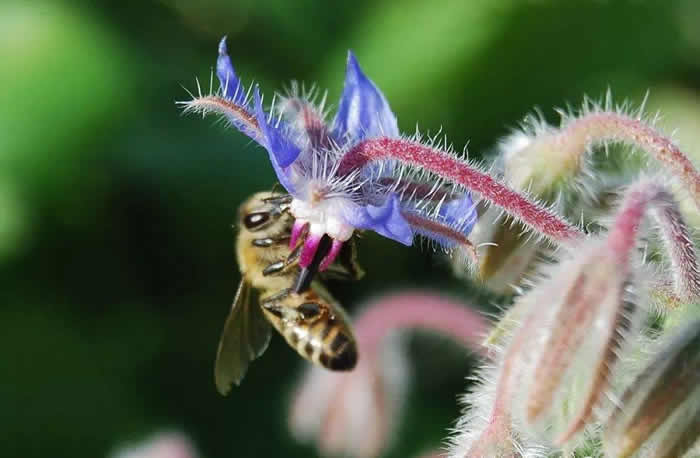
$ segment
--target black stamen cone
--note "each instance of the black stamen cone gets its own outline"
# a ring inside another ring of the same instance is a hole
[[[324,234],[319,243],[319,245],[314,257],[310,265],[302,269],[298,277],[294,287],[294,293],[300,293],[309,289],[311,283],[315,275],[318,271],[319,266],[324,257],[329,253],[332,243],[330,236]]]

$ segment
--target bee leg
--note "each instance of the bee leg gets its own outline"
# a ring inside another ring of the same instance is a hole
[[[267,276],[277,274],[281,272],[285,267],[286,266],[285,261],[278,261],[266,266],[262,272],[262,276]]]
[[[272,314],[276,317],[280,319],[284,318],[283,312],[280,306],[273,303],[265,303],[261,304],[263,308]]]
[[[270,296],[264,297],[260,299],[260,303],[261,307],[280,319],[284,318],[284,307],[279,304],[279,302],[287,298],[292,292],[290,288],[288,288],[281,291]]]
[[[276,207],[277,213],[283,213],[289,210],[293,196],[286,194],[282,194],[284,195],[275,196],[263,199],[264,202],[274,205]]]
[[[293,288],[294,292],[299,293],[308,290],[314,277],[317,272],[322,260],[329,253],[332,243],[332,241],[329,236],[324,234],[319,243],[318,248],[311,263],[305,268],[301,269],[301,270]]]
[[[290,253],[286,260],[285,259],[285,264],[288,266],[293,264],[297,262],[300,256],[303,246],[303,244],[298,244]]]
[[[252,242],[253,246],[265,248],[275,245],[279,245],[284,244],[289,242],[290,236],[280,236],[278,237],[270,237],[257,239],[253,239]]]
[[[276,196],[268,197],[263,199],[263,202],[267,203],[278,204],[286,204],[291,203],[291,202],[293,198],[291,195],[287,194],[281,194]]]

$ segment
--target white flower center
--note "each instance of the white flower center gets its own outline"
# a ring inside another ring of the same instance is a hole
[[[309,234],[320,237],[324,234],[328,234],[333,239],[344,242],[348,240],[353,234],[354,228],[343,221],[339,216],[339,205],[342,206],[342,203],[334,203],[332,199],[319,202],[316,205],[294,198],[291,204],[291,212],[299,222],[305,223],[309,223]]]

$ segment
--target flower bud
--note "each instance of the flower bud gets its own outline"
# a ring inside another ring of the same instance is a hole
[[[504,182],[517,191],[525,192],[546,204],[552,204],[562,197],[561,193],[579,186],[568,186],[579,178],[583,156],[576,151],[569,151],[566,145],[559,140],[554,129],[547,126],[541,121],[530,118],[528,132],[517,130],[500,142],[499,147],[500,154],[496,167],[503,175]],[[503,211],[494,207],[488,207],[480,217],[472,233],[471,238],[474,245],[481,247],[479,251],[479,276],[485,283],[488,288],[498,292],[512,292],[524,276],[535,267],[538,254],[545,248],[545,244],[528,236],[526,228],[517,221],[509,222],[504,220]],[[571,209],[563,208],[564,213]]]
[[[635,313],[637,309],[627,296],[626,289],[631,277],[626,257],[621,259],[605,240],[589,240],[577,249],[575,257],[561,263],[545,286],[536,289],[527,294],[539,298],[542,303],[531,303],[530,316],[518,333],[528,335],[524,340],[515,335],[514,342],[525,342],[510,350],[505,360],[516,358],[522,359],[522,380],[510,382],[517,383],[515,399],[518,410],[514,413],[530,430],[550,443],[560,445],[569,441],[592,419],[594,411],[606,392],[611,371],[617,360],[624,338],[638,321]]]
[[[560,132],[548,126],[542,121],[529,121],[534,125],[531,136],[523,132],[517,131],[501,142],[500,146],[504,168],[504,176],[508,184],[515,189],[527,190],[534,195],[546,198],[556,194],[562,187],[575,178],[580,173],[583,159],[583,152],[580,147],[569,139],[565,139]]]
[[[534,268],[536,256],[544,244],[529,240],[522,225],[516,222],[512,225],[504,223],[501,210],[491,206],[481,215],[474,228],[470,237],[473,244],[477,246],[478,272],[478,278],[482,280],[485,286],[493,291],[503,293],[512,293],[528,270]],[[454,264],[456,273],[462,272],[461,264]]]
[[[604,434],[604,445],[609,456],[629,457],[642,447],[652,449],[654,457],[682,457],[700,436],[700,320],[696,320],[684,328],[681,332],[668,342],[629,386],[620,399],[618,406],[607,422]]]

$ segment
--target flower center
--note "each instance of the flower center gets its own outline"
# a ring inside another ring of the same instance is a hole
[[[354,227],[346,223],[338,215],[338,203],[334,204],[332,200],[324,200],[317,202],[307,202],[294,198],[291,204],[291,212],[296,219],[296,223],[302,225],[309,224],[309,236],[320,237],[326,234],[333,239],[343,242],[348,240],[352,235],[354,231]]]
[[[321,239],[324,235],[328,235],[332,240],[330,251],[324,256],[319,265],[319,271],[323,271],[333,262],[340,252],[343,243],[351,237],[354,231],[354,227],[346,223],[339,215],[342,202],[335,202],[331,199],[317,202],[308,202],[295,198],[292,201],[290,211],[296,219],[293,226],[290,241],[290,247],[294,249],[300,237],[308,226],[308,232],[300,256],[299,265],[305,269],[310,266],[318,250]]]

